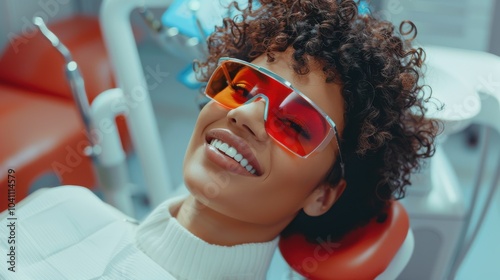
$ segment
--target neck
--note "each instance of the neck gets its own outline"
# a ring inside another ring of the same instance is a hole
[[[249,223],[232,218],[215,211],[203,204],[190,194],[182,203],[179,210],[171,214],[177,219],[180,224],[193,234],[208,243],[223,246],[231,246],[248,243],[258,243],[270,241],[277,237],[280,233],[290,221],[288,221],[275,225],[261,225],[253,223]]]

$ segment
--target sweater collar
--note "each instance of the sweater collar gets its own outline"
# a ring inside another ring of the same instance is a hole
[[[166,201],[155,209],[138,228],[136,241],[139,248],[158,264],[178,279],[265,279],[268,268],[278,242],[278,237],[268,242],[244,244],[232,246],[224,246],[209,244],[191,233],[181,225],[171,215],[170,209],[178,206],[185,197],[178,197]]]

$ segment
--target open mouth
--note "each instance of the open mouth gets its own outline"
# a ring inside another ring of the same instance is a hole
[[[250,164],[248,159],[247,159],[240,153],[238,151],[235,147],[230,146],[229,144],[215,138],[211,140],[209,144],[237,162],[250,173],[256,175],[256,169]]]
[[[227,129],[215,128],[217,129],[211,129],[206,135],[206,143],[221,154],[238,164],[233,167],[239,170],[238,172],[247,172],[251,175],[256,176],[261,176],[263,173],[258,161],[249,145],[248,145],[246,141],[231,131]]]

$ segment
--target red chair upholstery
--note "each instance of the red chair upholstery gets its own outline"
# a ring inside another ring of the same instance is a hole
[[[95,179],[92,171],[90,159],[82,154],[83,146],[88,145],[80,118],[72,103],[60,98],[48,95],[34,93],[29,90],[2,84],[0,84],[0,94],[2,101],[0,105],[0,126],[6,133],[7,137],[3,139],[0,147],[1,171],[2,169],[0,191],[7,194],[7,169],[11,168],[15,170],[16,184],[16,201],[28,195],[29,187],[37,177],[48,172],[54,172],[64,184],[75,183],[79,185],[90,187],[95,186]],[[7,199],[2,199],[0,203],[0,210],[4,210],[7,206]]]
[[[311,244],[301,235],[296,234],[289,237],[280,239],[279,246],[282,256],[295,271],[308,279],[354,279],[358,280],[367,279],[374,279],[385,271],[402,245],[407,236],[409,228],[409,218],[403,206],[398,201],[393,201],[388,211],[387,219],[380,224],[374,219],[369,224],[350,233],[344,238],[337,242],[326,242],[322,244]]]
[[[0,81],[32,90],[37,93],[46,94],[62,97],[68,100],[72,99],[71,91],[65,77],[64,68],[64,59],[38,31],[34,37],[26,37],[20,34],[7,47],[0,59]],[[80,16],[76,16],[49,25],[49,27],[71,51],[73,58],[78,64],[85,79],[87,93],[91,101],[101,92],[114,86],[112,71],[101,35],[99,24],[96,18]]]
[[[27,196],[32,183],[41,175],[51,171],[57,175],[62,184],[85,186],[91,188],[96,186],[96,178],[92,171],[91,160],[82,155],[82,149],[88,144],[83,125],[73,100],[70,87],[65,77],[63,58],[38,31],[35,36],[26,37],[20,34],[9,44],[0,58],[0,126],[3,132],[0,148],[0,192],[7,195],[7,168],[16,170],[16,202]],[[102,91],[115,87],[111,67],[102,38],[98,20],[91,17],[75,16],[48,26],[69,49],[80,68],[85,81],[87,93],[92,101]],[[131,146],[123,119],[118,124],[126,147]],[[7,208],[7,199],[1,199],[0,204],[0,211]]]

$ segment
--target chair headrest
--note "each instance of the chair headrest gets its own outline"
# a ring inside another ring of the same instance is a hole
[[[375,217],[365,226],[352,231],[339,241],[325,242],[321,244],[314,244],[307,241],[303,235],[296,234],[280,239],[279,246],[282,255],[289,265],[301,275],[309,279],[374,279],[386,269],[403,243],[409,230],[409,218],[403,206],[398,201],[391,201],[387,211],[387,219],[383,222],[377,222]]]

